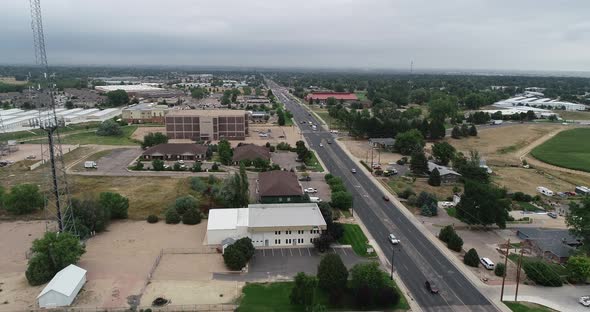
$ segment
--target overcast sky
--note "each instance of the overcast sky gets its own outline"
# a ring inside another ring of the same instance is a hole
[[[42,9],[49,64],[140,65],[219,65],[242,66],[407,69],[412,59],[416,69],[576,70],[590,72],[590,0],[304,0],[92,0],[42,0]],[[0,63],[28,64],[34,61],[28,0],[0,0]]]

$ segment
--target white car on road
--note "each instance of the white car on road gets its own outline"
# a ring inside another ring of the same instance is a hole
[[[303,190],[305,191],[303,192],[308,193],[317,193],[317,189],[313,188],[307,188]]]
[[[583,296],[579,298],[579,303],[586,307],[590,307],[590,296]]]
[[[389,234],[389,240],[392,244],[396,245],[400,243],[400,240],[396,238],[394,234]]]
[[[356,173],[357,172],[355,168],[352,168],[351,171],[352,173]]]

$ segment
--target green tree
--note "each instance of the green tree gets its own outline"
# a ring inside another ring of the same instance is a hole
[[[233,154],[230,143],[226,139],[220,140],[217,146],[217,152],[218,152],[221,163],[225,165],[230,165],[232,161],[232,156]]]
[[[109,209],[99,204],[96,200],[88,199],[80,200],[76,198],[72,198],[72,202],[71,206],[74,219],[77,222],[76,229],[82,239],[88,238],[88,237],[92,231],[99,233],[106,230],[111,218],[111,214]],[[86,236],[82,235],[84,232]],[[83,229],[79,228],[83,226]]]
[[[0,210],[3,209],[5,209],[5,203],[7,195],[3,186],[0,186]]]
[[[195,207],[191,207],[186,210],[182,216],[182,220],[183,224],[192,225],[199,224],[201,221],[201,215],[199,211]]]
[[[450,237],[449,240],[447,244],[448,248],[454,251],[459,252],[462,250],[463,242],[462,238],[456,234]]]
[[[422,149],[425,144],[424,138],[420,132],[416,129],[411,129],[411,130],[404,132],[398,134],[395,139],[394,148],[402,154],[405,155],[409,155],[417,149]]]
[[[242,171],[242,165],[239,174],[236,173],[230,176],[225,179],[221,188],[219,194],[220,199],[228,206],[233,207],[246,207],[249,203],[249,185],[247,176],[245,171],[245,167]]]
[[[440,230],[438,237],[440,240],[446,243],[448,243],[451,237],[457,235],[452,225],[448,225],[446,226]]]
[[[506,266],[503,264],[505,263],[497,263],[494,270],[494,274],[499,277],[503,277],[505,275],[506,271]]]
[[[462,135],[461,130],[459,126],[454,126],[451,133],[451,137],[454,139],[461,139],[462,137]]]
[[[571,233],[576,236],[581,238],[585,242],[590,242],[590,197],[587,196],[578,203],[572,201],[569,205],[569,213],[566,217],[566,223],[568,226]],[[585,251],[587,255],[590,255],[590,244],[586,243],[580,247]]]
[[[469,129],[469,135],[472,136],[477,136],[478,134],[477,128],[472,124],[470,128]]]
[[[307,275],[302,272],[300,272],[295,276],[294,285],[290,295],[290,300],[291,304],[304,306],[306,310],[314,304],[315,298],[315,293],[318,281],[316,277]]]
[[[162,133],[161,132],[158,132],[154,133],[150,133],[144,136],[144,138],[142,144],[142,148],[145,148],[162,144],[168,143],[168,137]]]
[[[46,232],[43,238],[34,240],[31,249],[32,253],[32,257],[29,261],[28,267],[25,273],[26,277],[30,284],[34,286],[43,284],[47,282],[59,271],[69,265],[77,263],[81,256],[85,251],[84,247],[76,237],[69,233],[65,232],[60,233],[50,232]]]
[[[327,291],[332,295],[332,293],[338,293],[342,294],[346,289],[348,278],[348,271],[346,267],[343,263],[339,255],[334,253],[330,253],[323,256],[318,267],[317,274],[319,287]]]
[[[280,126],[284,126],[286,122],[285,114],[283,110],[281,109],[277,109],[276,114],[278,118],[278,125]]]
[[[134,165],[132,169],[135,170],[143,170],[144,168],[144,166],[142,162],[140,161],[142,160],[137,160],[136,164]]]
[[[353,197],[349,192],[345,191],[340,191],[336,192],[331,193],[331,205],[335,208],[339,209],[344,210],[348,209],[352,207]]]
[[[429,100],[429,96],[430,96],[427,90],[423,88],[419,88],[411,91],[409,96],[411,102],[416,104],[420,104],[420,105],[425,103]]]
[[[202,172],[202,163],[198,161],[195,161],[192,167],[191,166],[191,171],[194,172]]]
[[[423,150],[421,149],[416,149],[412,154],[410,162],[410,168],[412,173],[416,175],[423,175],[427,173],[428,171],[428,163],[425,155]]]
[[[112,219],[126,219],[128,216],[129,199],[117,193],[111,192],[102,192],[99,196],[99,205],[103,207],[109,211]]]
[[[450,144],[446,142],[437,142],[433,144],[432,148],[433,156],[437,159],[438,163],[444,166],[447,166],[450,161],[454,158],[456,153],[456,149]]]
[[[461,200],[457,206],[457,217],[464,222],[471,225],[476,224],[486,226],[496,223],[501,228],[505,228],[506,225],[507,213],[510,203],[509,199],[506,198],[505,191],[497,188],[490,184],[485,184],[468,180],[465,184],[464,194],[462,195]]]
[[[441,184],[441,179],[439,170],[436,168],[429,174],[428,184],[432,186],[440,186]]]
[[[247,96],[252,94],[252,91],[250,87],[246,86],[242,88],[243,94]]]
[[[152,162],[152,167],[154,171],[161,171],[165,170],[165,166],[164,161],[163,161],[159,159],[154,159]]]
[[[229,269],[236,271],[240,270],[246,265],[247,261],[246,257],[239,247],[232,244],[225,248],[223,255],[224,262]]]
[[[98,128],[96,132],[96,135],[101,136],[121,136],[123,133],[119,124],[116,122],[110,119],[108,119],[101,123]]]
[[[438,119],[434,119],[430,124],[430,132],[429,130],[430,135],[430,139],[434,140],[438,140],[444,138],[446,134],[446,130],[444,124],[444,122]]]
[[[202,99],[209,95],[209,93],[208,89],[201,87],[191,88],[191,94],[192,98],[198,99]]]
[[[372,304],[374,301],[375,293],[386,286],[382,270],[381,272],[378,262],[357,263],[350,271],[351,281],[350,283],[351,289],[357,298],[360,297],[364,297],[363,304]]]
[[[336,99],[333,97],[328,97],[326,101],[326,105],[329,106],[335,106],[337,103]]]
[[[44,203],[44,199],[37,185],[29,184],[19,184],[12,187],[10,194],[7,195],[4,203],[7,211],[13,214],[25,214],[33,212],[43,207]]]
[[[187,196],[183,196],[176,198],[175,202],[174,207],[176,210],[180,215],[184,215],[186,211],[190,210],[191,209],[195,209],[195,211],[198,207],[198,202],[196,198],[190,195],[185,195]]]
[[[120,90],[111,91],[106,93],[107,99],[107,103],[109,106],[116,107],[125,105],[129,103],[129,97],[126,91],[122,90],[118,89]]]
[[[296,146],[295,151],[299,159],[304,162],[306,161],[312,156],[309,150],[308,149],[305,145],[304,141],[300,140],[296,142]]]
[[[464,256],[464,261],[463,259],[464,264],[465,264],[472,267],[478,267],[480,261],[479,256],[477,252],[474,248],[472,248],[468,250],[468,251]]]
[[[170,207],[170,208],[166,210],[165,215],[165,220],[166,224],[176,224],[180,223],[181,219],[181,215],[178,213],[174,207]]]
[[[244,255],[247,261],[248,261],[253,257],[255,252],[255,248],[252,243],[251,239],[247,237],[244,237],[239,239],[232,244],[233,245]]]
[[[585,283],[590,276],[590,258],[585,256],[573,256],[568,259],[566,268],[568,272],[568,279],[575,282],[581,283]]]
[[[464,123],[464,124],[461,125],[461,134],[464,138],[465,137],[469,136],[469,130],[468,125]]]

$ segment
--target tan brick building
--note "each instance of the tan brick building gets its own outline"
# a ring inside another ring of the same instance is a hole
[[[167,138],[174,139],[209,140],[218,140],[223,138],[233,140],[243,140],[248,134],[248,119],[247,112],[243,110],[175,110],[169,112],[165,118]]]

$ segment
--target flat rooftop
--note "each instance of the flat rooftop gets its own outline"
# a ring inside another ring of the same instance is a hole
[[[95,89],[99,91],[108,92],[118,90],[123,90],[129,92],[151,91],[161,91],[166,90],[161,88],[145,85],[107,85],[105,86],[96,86]]]
[[[189,110],[173,110],[168,113],[167,116],[244,116],[247,112],[244,110],[202,110],[193,109]]]

